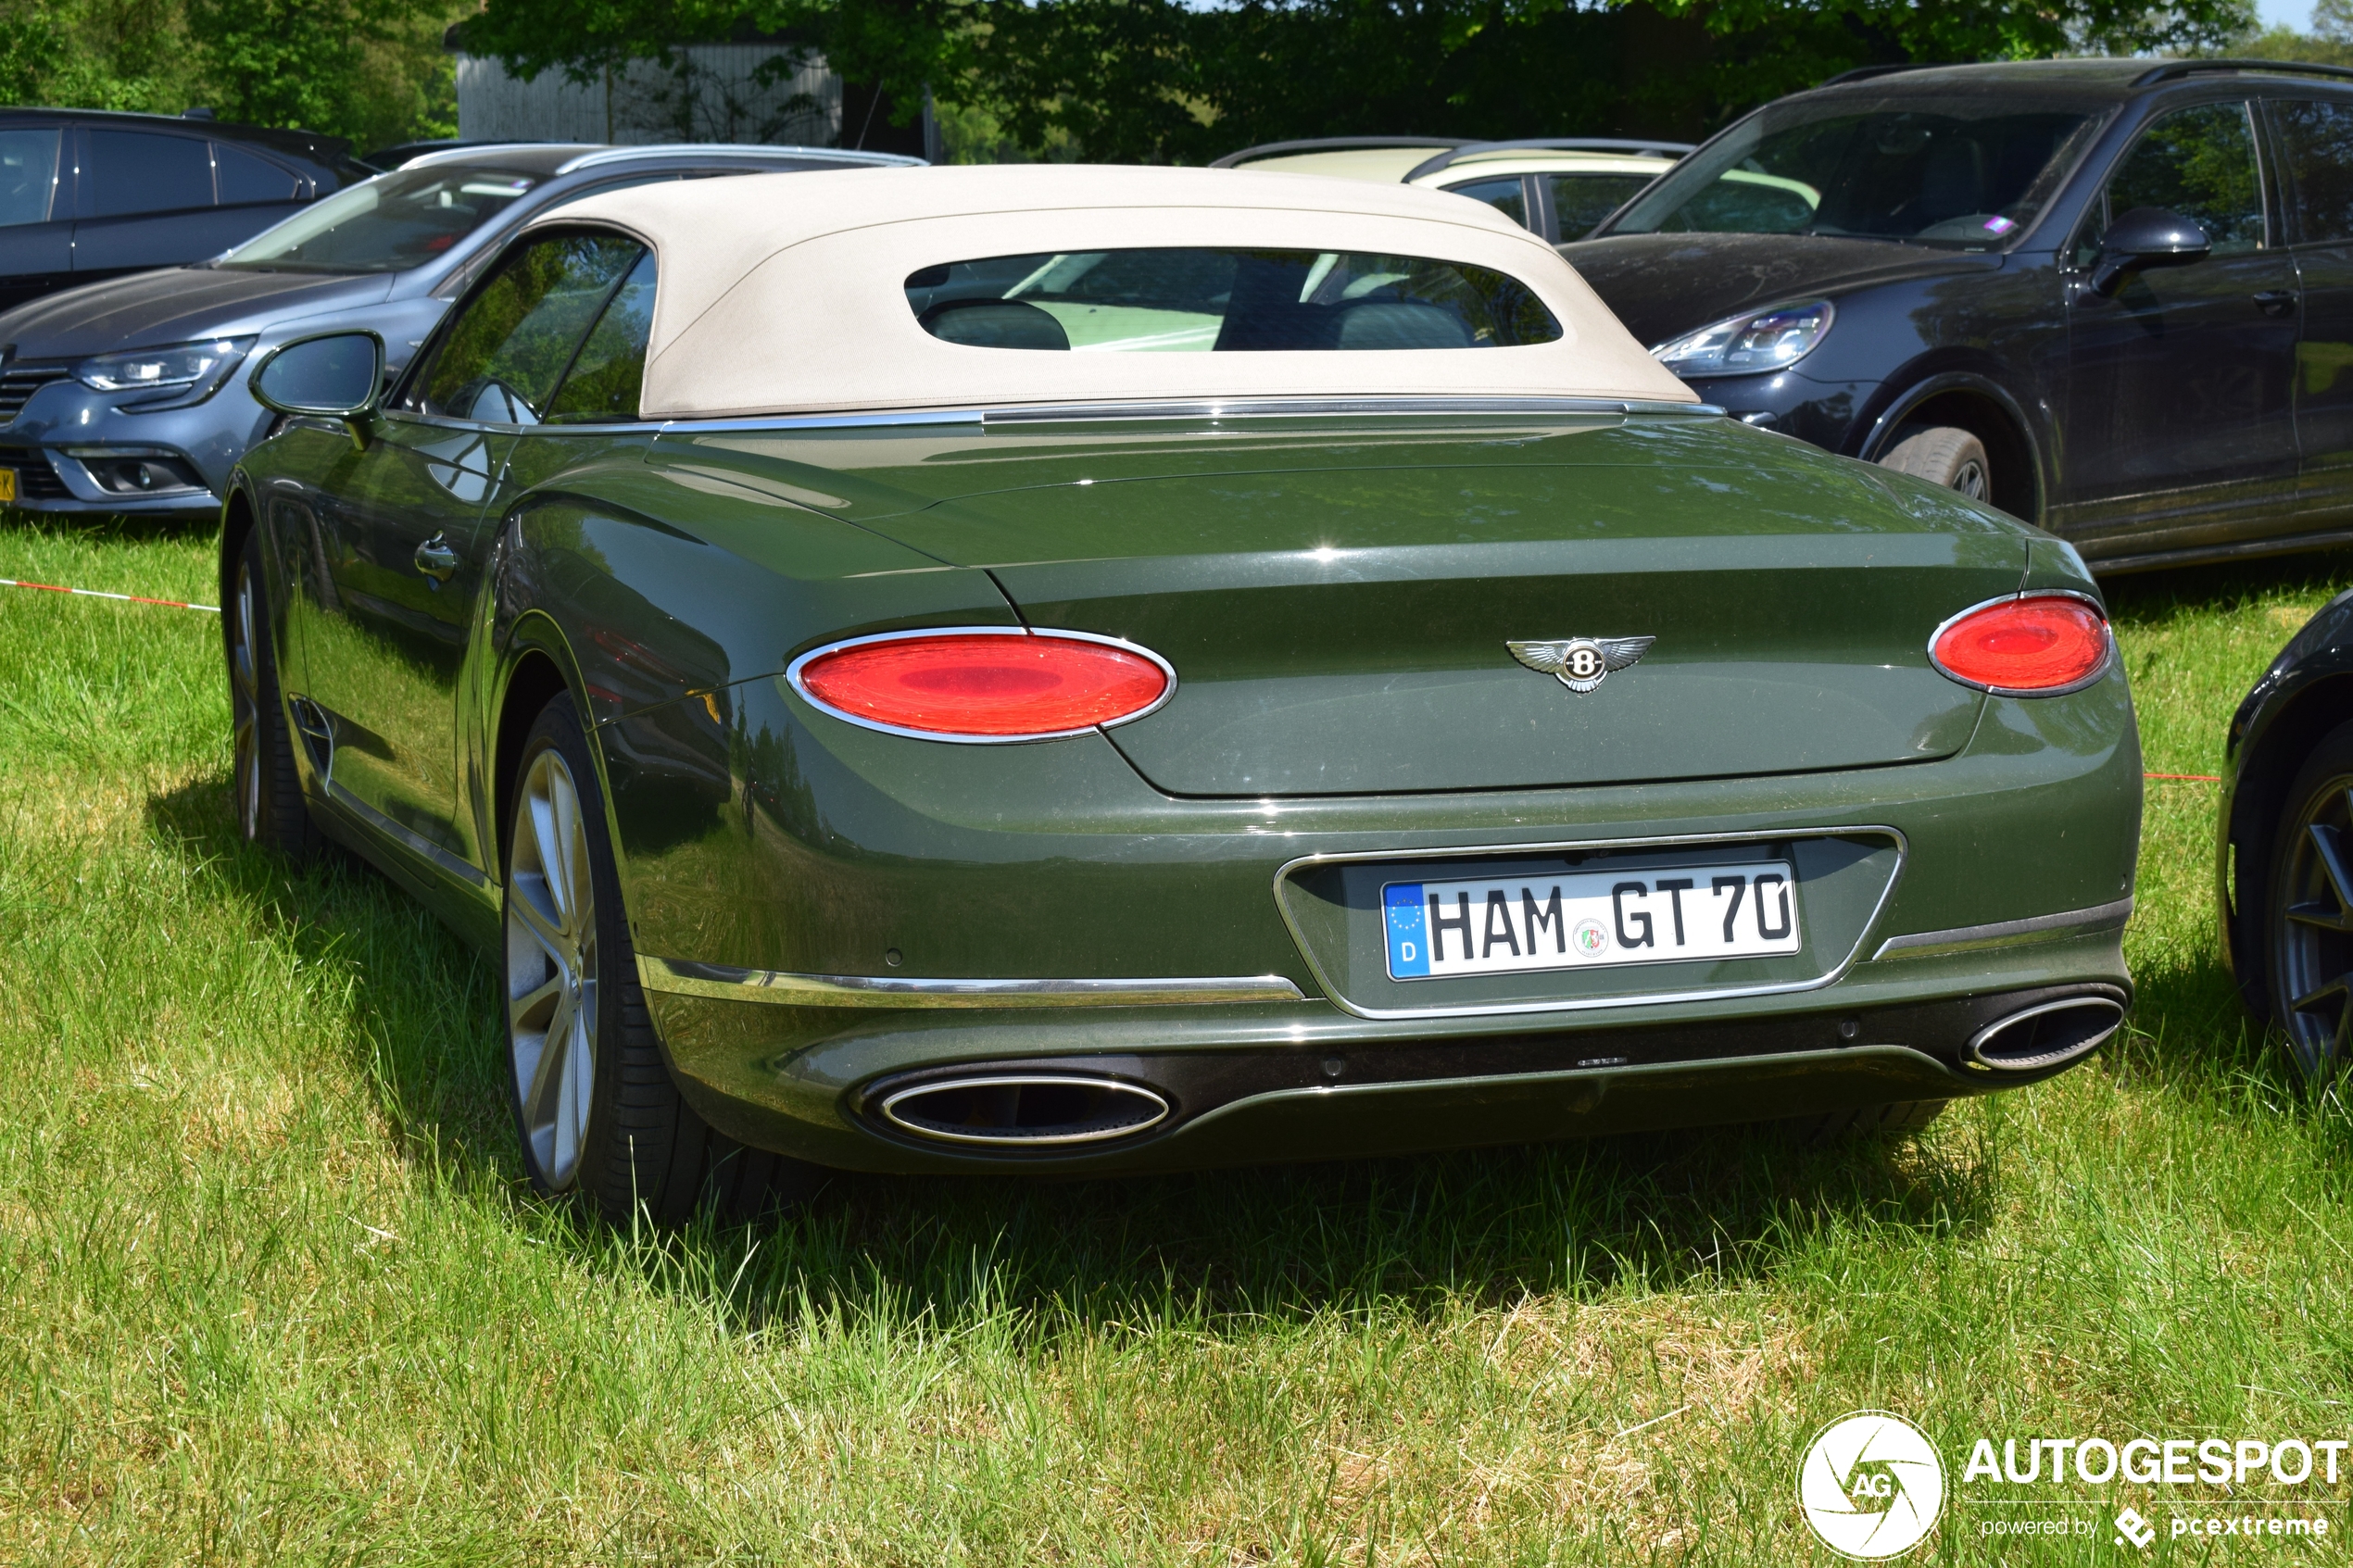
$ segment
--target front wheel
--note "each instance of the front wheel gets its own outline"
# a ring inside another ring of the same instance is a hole
[[[2267,978],[2272,1015],[2281,1022],[2298,1069],[2315,1077],[2346,1055],[2353,1026],[2353,722],[2332,730],[2316,746],[2289,787],[2269,858],[2269,879],[2263,891]]]
[[[1910,474],[1982,503],[1989,500],[1992,489],[1990,463],[1983,443],[1972,433],[1957,427],[1914,427],[1899,432],[1893,446],[1879,459],[1880,465]]]
[[[504,903],[504,984],[511,1098],[525,1169],[535,1188],[549,1196],[573,1194],[618,1223],[641,1207],[659,1223],[679,1223],[705,1202],[724,1219],[749,1219],[815,1185],[817,1167],[736,1144],[709,1126],[683,1099],[664,1062],[637,978],[592,757],[572,700],[565,695],[541,711],[522,748],[506,845]]]

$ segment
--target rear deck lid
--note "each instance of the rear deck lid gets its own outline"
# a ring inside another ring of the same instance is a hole
[[[1160,443],[1160,472],[1138,471],[1133,439],[1096,462],[1075,442],[1055,465],[1000,464],[991,485],[912,509],[866,508],[864,525],[950,563],[988,568],[1030,624],[1127,638],[1168,659],[1180,684],[1167,706],[1108,733],[1145,778],[1175,796],[1255,797],[1539,787],[1756,775],[1898,764],[1949,756],[1970,735],[1982,698],[1931,669],[1925,646],[1940,621],[2020,585],[2029,531],[1938,492],[1717,420],[1603,420],[1512,431],[1399,430],[1307,445]],[[1509,644],[1649,638],[1638,659],[1581,691],[1515,657]]]

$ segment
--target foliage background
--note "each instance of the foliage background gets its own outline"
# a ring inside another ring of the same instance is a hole
[[[1497,137],[1573,133],[1704,136],[1749,107],[1858,65],[2112,53],[2213,51],[2255,33],[2253,0],[488,0],[462,29],[468,46],[527,75],[560,69],[580,77],[696,39],[770,37],[784,50],[821,51],[851,82],[880,83],[900,124],[919,111],[925,87],[953,108],[963,157],[1051,156],[1058,148],[1105,160],[1200,162],[1254,141],[1372,132]]]
[[[316,131],[349,138],[359,151],[416,137],[456,135],[454,61],[442,46],[444,30],[472,6],[464,0],[0,0],[0,102],[177,114],[193,106],[208,106],[222,119]]]
[[[555,69],[583,80],[635,59],[670,60],[688,42],[773,40],[779,69],[820,53],[863,93],[882,92],[883,118],[909,125],[930,92],[956,161],[1051,157],[1199,162],[1255,141],[1374,132],[1499,137],[1552,134],[1705,135],[1752,106],[1858,65],[2126,53],[2234,53],[2353,62],[2353,0],[2321,0],[2309,31],[2259,30],[2246,0],[0,0],[0,101],[171,112],[202,103],[224,117],[346,135],[359,148],[457,132],[452,56],[442,35],[458,23],[466,46],[529,77]]]

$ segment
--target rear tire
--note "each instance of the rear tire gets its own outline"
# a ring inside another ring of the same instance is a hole
[[[316,857],[323,842],[303,795],[277,674],[258,534],[248,532],[237,557],[229,605],[224,606],[224,642],[233,708],[233,798],[242,839],[301,861]]]
[[[1800,1142],[1809,1145],[1822,1145],[1907,1134],[1925,1128],[1945,1110],[1948,1100],[1925,1100],[1910,1102],[1894,1102],[1823,1113],[1818,1116],[1793,1119],[1788,1125]]]
[[[1964,428],[1945,426],[1911,426],[1898,432],[1894,445],[1879,459],[1880,465],[1918,477],[1933,484],[1957,491],[1970,499],[1990,504],[1992,487],[1990,461],[1981,439]]]
[[[574,1196],[610,1223],[624,1223],[640,1209],[658,1224],[682,1223],[702,1207],[725,1223],[756,1219],[812,1191],[824,1173],[819,1167],[737,1144],[712,1129],[684,1100],[667,1067],[638,980],[594,763],[570,695],[561,695],[539,713],[518,757],[505,846],[503,971],[510,1098],[526,1173],[537,1192]]]

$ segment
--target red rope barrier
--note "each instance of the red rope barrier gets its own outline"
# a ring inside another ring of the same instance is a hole
[[[16,580],[0,579],[0,586],[12,587],[179,608],[219,614],[219,607],[157,598]]]

